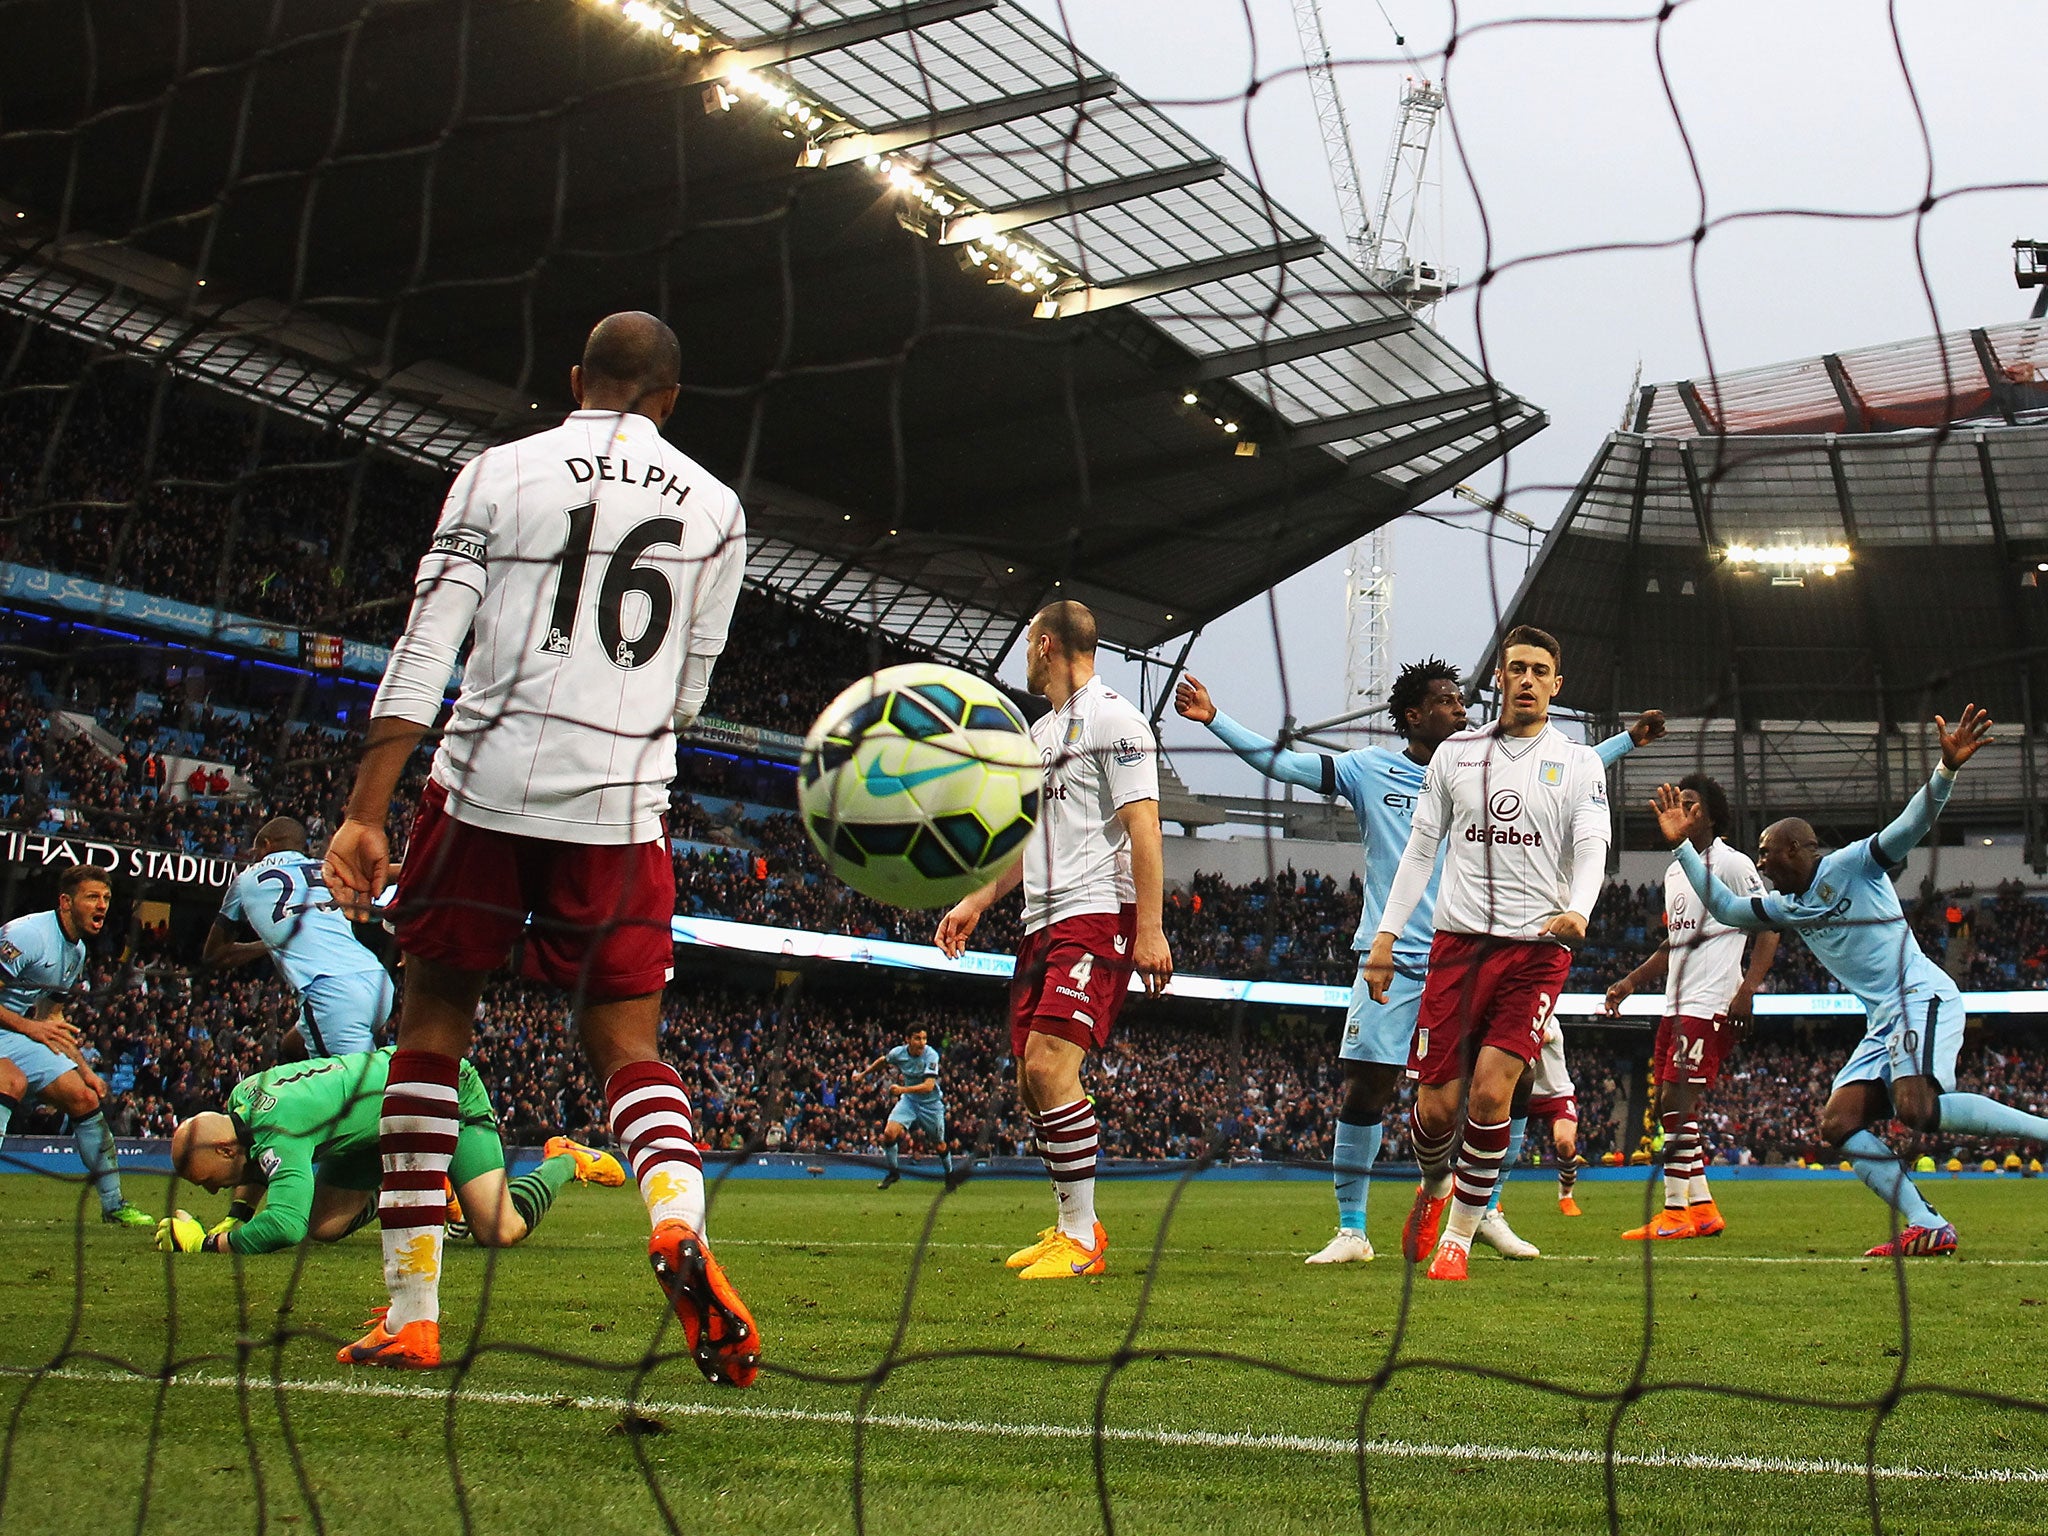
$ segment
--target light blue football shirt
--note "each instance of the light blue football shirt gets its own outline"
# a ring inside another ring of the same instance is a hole
[[[1369,951],[1410,834],[1416,804],[1427,770],[1403,752],[1376,745],[1333,757],[1334,790],[1353,805],[1365,856],[1364,891],[1361,923],[1353,939],[1354,951]],[[1447,845],[1440,846],[1432,879],[1395,945],[1395,962],[1404,969],[1420,971],[1426,961],[1434,935],[1433,913]],[[1604,764],[1611,764],[1632,749],[1632,739],[1623,731],[1594,747]]]
[[[82,979],[88,954],[83,939],[74,940],[65,935],[55,909],[17,917],[0,928],[0,978],[6,982],[0,989],[0,1006],[27,1017],[47,998],[67,999]]]
[[[930,1095],[919,1096],[936,1101],[943,1095],[938,1085],[939,1055],[936,1049],[929,1044],[919,1053],[914,1054],[904,1045],[900,1044],[886,1052],[885,1059],[896,1072],[899,1086],[912,1087],[930,1080],[934,1085]]]
[[[1711,909],[1724,923],[1753,930],[1768,928],[1797,932],[1827,970],[1863,1003],[1873,1029],[1896,1022],[1913,1002],[1931,997],[1960,998],[1956,983],[1923,952],[1906,918],[1874,836],[1827,854],[1819,863],[1811,885],[1802,893],[1739,897],[1709,875],[1689,841],[1676,851],[1689,881],[1704,892]]]
[[[325,886],[321,863],[300,851],[279,851],[249,866],[229,887],[219,914],[227,921],[247,921],[295,990],[302,992],[320,977],[382,971],[380,960],[359,941]]]

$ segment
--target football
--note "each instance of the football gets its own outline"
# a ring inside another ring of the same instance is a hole
[[[1043,770],[1024,718],[1004,692],[984,679],[937,663],[909,663],[884,669],[851,685],[826,707],[807,735],[799,772],[798,796],[803,825],[837,878],[872,898],[908,909],[946,906],[999,877],[1020,852],[1038,817]]]

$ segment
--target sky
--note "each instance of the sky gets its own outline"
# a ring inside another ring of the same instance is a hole
[[[2025,317],[2032,297],[2013,284],[2012,240],[2048,237],[2048,168],[2039,128],[2048,13],[2044,0],[1681,0],[1660,28],[1654,6],[1551,0],[1542,3],[1323,0],[1324,16],[1369,205],[1381,175],[1404,76],[1440,80],[1449,98],[1433,164],[1442,181],[1439,257],[1467,283],[1435,312],[1437,329],[1551,417],[1551,427],[1473,482],[1547,528],[1605,435],[1619,425],[1633,385],[1737,369]],[[1336,241],[1343,233],[1302,70],[1291,0],[1025,0],[1094,59],[1265,186],[1276,201]],[[1189,660],[1225,710],[1256,729],[1278,729],[1283,684],[1297,720],[1334,714],[1343,696],[1344,556],[1339,552],[1205,629]],[[1426,505],[1463,525],[1452,529],[1410,515],[1395,526],[1396,662],[1432,652],[1470,670],[1525,569],[1524,543],[1483,536],[1484,513],[1444,496]],[[1199,792],[1261,793],[1263,780],[1169,710],[1161,737],[1175,768]],[[1105,655],[1104,675],[1135,694],[1137,668]]]

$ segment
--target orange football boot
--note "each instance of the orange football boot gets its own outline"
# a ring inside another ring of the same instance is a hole
[[[744,1388],[756,1381],[759,1362],[759,1330],[713,1255],[707,1242],[685,1222],[671,1219],[655,1227],[648,1248],[650,1262],[684,1332],[685,1340],[699,1369],[712,1383]]]
[[[364,1337],[340,1349],[336,1358],[341,1363],[384,1366],[405,1369],[433,1369],[441,1364],[437,1322],[423,1319],[404,1325],[394,1333],[387,1326],[388,1307],[374,1313]]]
[[[1690,1204],[1687,1213],[1692,1223],[1695,1237],[1712,1237],[1720,1235],[1725,1229],[1726,1223],[1714,1201],[1710,1200]]]
[[[1432,1198],[1427,1194],[1425,1186],[1418,1185],[1415,1199],[1402,1231],[1402,1250],[1404,1258],[1412,1262],[1419,1262],[1437,1246],[1442,1229],[1443,1217],[1450,1199],[1449,1195]]]
[[[1689,1239],[1698,1235],[1688,1211],[1666,1208],[1645,1225],[1621,1233],[1622,1239],[1632,1241]]]
[[[1428,1280],[1461,1282],[1468,1280],[1469,1250],[1454,1243],[1446,1242],[1439,1245],[1426,1275]]]

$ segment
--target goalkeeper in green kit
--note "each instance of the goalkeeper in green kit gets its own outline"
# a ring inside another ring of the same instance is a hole
[[[196,1113],[178,1124],[172,1138],[172,1160],[179,1178],[213,1192],[235,1190],[229,1216],[210,1230],[183,1211],[158,1223],[156,1246],[166,1252],[266,1253],[306,1241],[334,1242],[374,1219],[382,1174],[380,1143],[388,1150],[395,1127],[383,1123],[383,1097],[392,1051],[388,1049],[278,1065],[241,1081],[230,1094],[226,1110]],[[557,1135],[545,1144],[543,1160],[533,1172],[508,1180],[497,1118],[481,1079],[466,1060],[461,1069],[455,1106],[461,1130],[448,1176],[464,1220],[479,1243],[496,1248],[518,1243],[529,1234],[567,1182],[623,1185],[624,1170],[616,1158]]]

